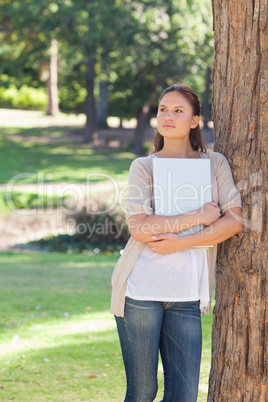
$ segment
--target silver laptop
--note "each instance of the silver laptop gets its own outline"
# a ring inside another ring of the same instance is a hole
[[[211,169],[209,159],[166,158],[158,158],[156,156],[153,160],[153,186],[154,196],[155,214],[162,215],[174,215],[192,211],[198,209],[206,203],[212,201]],[[177,234],[184,235],[193,233],[204,228],[204,225],[198,225]],[[205,248],[214,246],[200,246]]]

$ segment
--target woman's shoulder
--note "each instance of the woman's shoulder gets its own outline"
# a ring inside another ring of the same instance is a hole
[[[154,159],[154,154],[153,154],[146,156],[137,158],[132,161],[131,166],[134,167],[149,168],[151,171],[152,161],[153,157]]]
[[[228,160],[225,156],[225,155],[219,152],[206,152],[204,158],[209,158],[211,163],[211,168],[217,178],[218,177],[222,176],[223,177],[227,176],[226,177],[230,176],[231,172],[231,169],[230,164]]]
[[[213,151],[201,152],[201,151],[199,152],[205,156],[206,154],[207,156],[207,157],[216,159],[217,158],[221,158],[225,156],[223,154],[219,152]]]
[[[202,152],[204,158],[208,158],[210,159],[212,164],[216,165],[220,165],[219,164],[227,161],[227,159],[222,153],[218,152],[210,151],[212,152]]]

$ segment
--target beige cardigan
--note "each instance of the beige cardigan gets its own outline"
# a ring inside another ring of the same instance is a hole
[[[133,161],[130,167],[129,176],[129,192],[126,209],[126,215],[127,219],[133,215],[143,213],[150,215],[154,214],[153,195],[152,162],[154,154],[144,157],[140,157]],[[233,207],[241,206],[241,199],[240,194],[235,186],[229,164],[224,155],[216,152],[206,152],[208,153],[199,152],[200,157],[204,159],[211,159],[212,200],[219,205],[222,214],[227,210]],[[146,243],[135,241],[131,236],[126,245],[123,253],[116,264],[112,277],[112,286],[111,313],[117,316],[124,316],[125,295],[128,277]],[[210,295],[211,295],[214,276],[214,270],[216,262],[217,250],[217,244],[207,250],[209,271],[209,277]],[[208,306],[205,310],[204,314],[209,314],[212,306]]]

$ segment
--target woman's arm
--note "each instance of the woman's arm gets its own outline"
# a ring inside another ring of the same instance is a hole
[[[223,216],[204,229],[187,236],[179,236],[171,233],[155,235],[148,244],[153,251],[159,254],[167,254],[193,247],[198,246],[214,245],[220,243],[238,233],[242,231],[242,215],[240,207],[235,207],[226,211]]]
[[[152,235],[167,233],[177,233],[190,228],[199,224],[209,225],[220,218],[220,209],[215,202],[210,202],[201,207],[200,209],[182,214],[172,216],[139,214],[131,216],[128,220],[128,224],[131,235],[137,241],[147,242],[151,240]]]

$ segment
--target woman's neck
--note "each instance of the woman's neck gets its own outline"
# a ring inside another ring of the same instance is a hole
[[[175,144],[168,143],[164,144],[164,146],[157,154],[158,157],[167,158],[200,158],[198,151],[194,150],[189,142],[183,146],[181,143],[180,146],[175,146]]]

